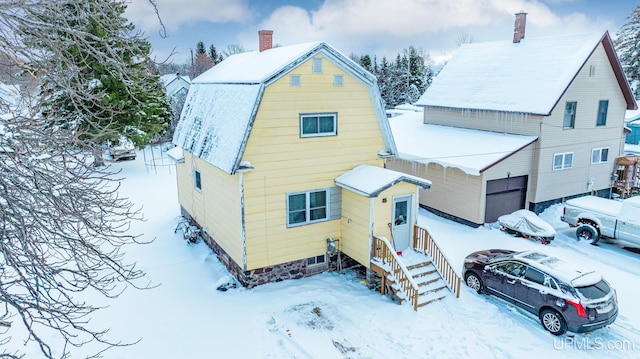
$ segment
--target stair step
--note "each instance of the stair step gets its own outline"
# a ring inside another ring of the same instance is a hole
[[[446,284],[443,280],[439,280],[437,281],[432,283],[428,285],[423,286],[419,286],[418,290],[420,295],[432,292],[437,292],[442,290],[448,288]]]
[[[416,263],[418,264],[408,265],[407,268],[410,272],[411,271],[415,269],[427,266],[432,265],[432,262],[430,261],[425,261],[427,262]]]

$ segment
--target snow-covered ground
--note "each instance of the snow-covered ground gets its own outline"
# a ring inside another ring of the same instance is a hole
[[[397,305],[389,298],[369,289],[352,273],[326,273],[308,278],[268,284],[251,289],[238,288],[223,292],[215,289],[230,276],[225,268],[204,244],[188,244],[174,231],[179,215],[174,168],[165,160],[157,168],[146,167],[144,161],[151,159],[150,152],[140,153],[136,160],[112,164],[127,178],[122,182],[122,194],[142,206],[146,221],[134,224],[132,230],[153,243],[128,248],[127,257],[145,271],[155,288],[147,290],[128,289],[116,300],[99,299],[109,307],[95,313],[92,324],[109,328],[109,338],[130,342],[140,340],[137,344],[104,352],[103,358],[168,358],[467,358],[640,358],[640,288],[640,254],[606,242],[596,246],[576,241],[572,230],[560,220],[561,206],[552,207],[541,215],[557,230],[557,238],[548,245],[510,236],[491,226],[472,228],[443,219],[421,210],[418,223],[430,231],[456,269],[460,270],[465,256],[473,251],[490,248],[537,249],[599,270],[617,291],[620,309],[617,321],[611,326],[589,334],[555,337],[545,331],[537,320],[492,297],[480,296],[464,286],[458,300],[452,296],[414,311],[409,304]],[[20,343],[26,339],[14,336],[10,346],[29,351],[26,357],[37,357]]]

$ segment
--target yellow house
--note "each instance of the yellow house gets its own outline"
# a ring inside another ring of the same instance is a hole
[[[418,188],[429,189],[430,181],[384,168],[384,158],[395,155],[396,150],[374,76],[326,43],[316,42],[283,47],[271,48],[271,31],[260,31],[260,51],[233,55],[193,80],[173,141],[181,153],[173,156],[177,161],[178,196],[183,215],[202,228],[206,242],[241,283],[250,287],[264,283],[307,276],[333,268],[357,263],[370,270],[373,237],[383,237],[396,244],[393,250],[400,251],[409,246],[416,221]]]

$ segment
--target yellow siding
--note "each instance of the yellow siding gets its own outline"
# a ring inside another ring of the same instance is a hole
[[[198,224],[204,228],[238,265],[242,266],[243,258],[241,225],[240,189],[238,175],[232,176],[197,158],[186,152],[184,152],[185,162],[177,164],[176,169],[177,173],[178,191],[179,202]],[[196,168],[200,170],[201,176],[202,192],[195,191],[193,175]]]
[[[364,266],[369,267],[370,253],[371,228],[370,209],[370,199],[347,190],[343,190],[342,194],[343,198],[342,223],[342,236],[340,246],[342,251],[347,255],[357,261]]]
[[[374,213],[373,234],[377,236],[381,236],[385,237],[391,241],[392,239],[391,233],[389,225],[393,218],[393,198],[399,196],[408,195],[412,195],[412,208],[411,210],[413,223],[416,223],[416,210],[417,206],[415,202],[416,186],[405,182],[401,182],[382,192],[378,197],[374,198]]]
[[[245,174],[245,210],[247,254],[247,270],[269,266],[319,255],[326,252],[326,237],[341,238],[341,220],[336,220],[292,228],[286,228],[286,193],[333,187],[335,178],[362,163],[381,167],[384,162],[376,154],[385,147],[371,100],[368,88],[324,58],[322,74],[311,74],[311,59],[290,72],[301,76],[301,87],[290,87],[288,74],[267,87],[263,96],[249,140],[242,160],[250,162],[256,169]],[[300,138],[299,116],[303,113],[337,112],[337,136]],[[333,85],[334,73],[343,75],[344,85],[339,87]]]

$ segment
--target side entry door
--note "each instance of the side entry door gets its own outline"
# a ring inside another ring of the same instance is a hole
[[[407,195],[405,196],[393,197],[393,209],[391,227],[392,240],[395,248],[397,251],[401,251],[409,247],[412,231],[412,225],[413,221],[411,217],[412,201],[412,195]]]

